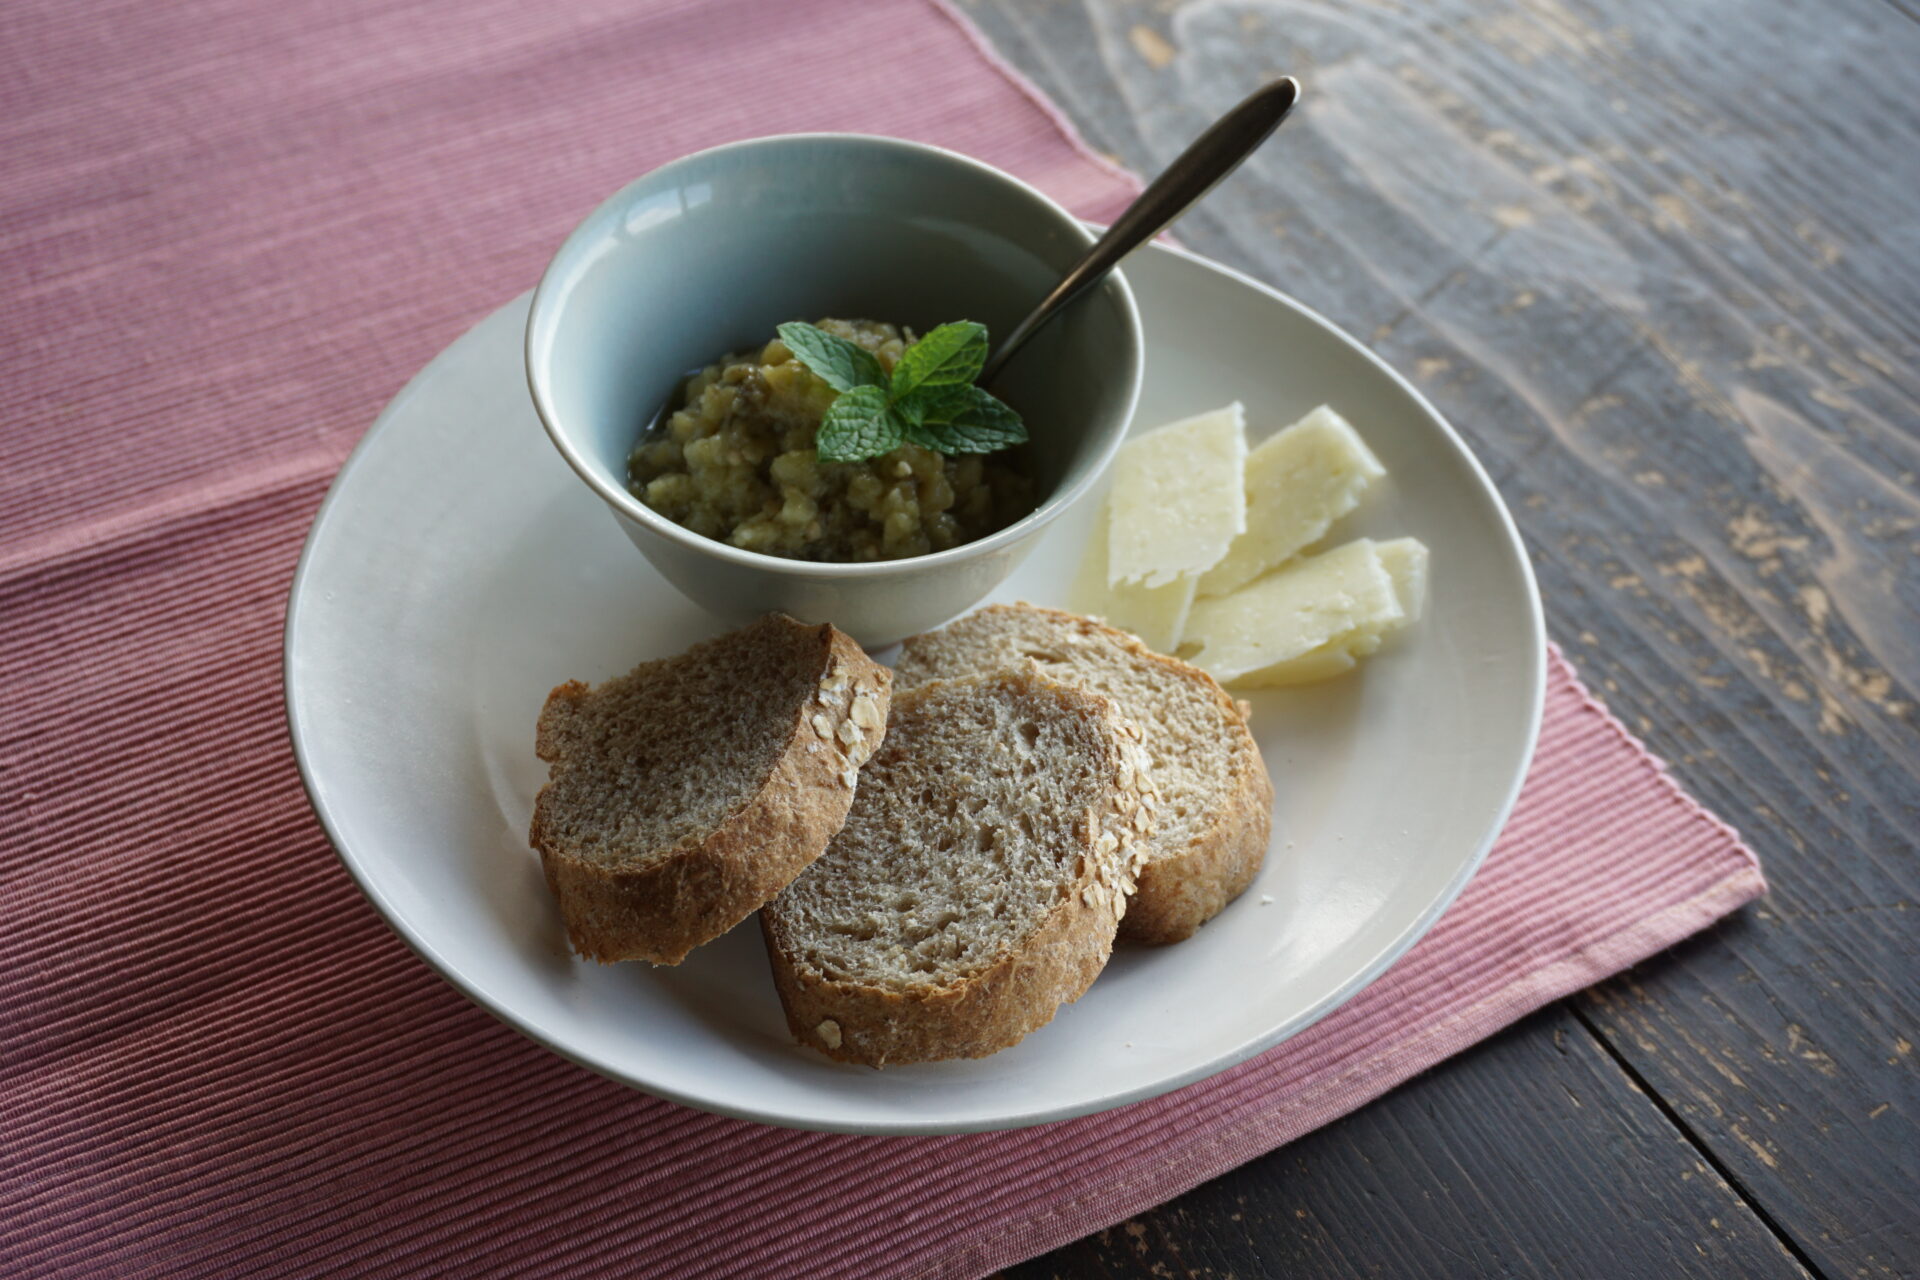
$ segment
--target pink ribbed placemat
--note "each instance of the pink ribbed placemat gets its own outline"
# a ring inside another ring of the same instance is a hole
[[[421,363],[494,305],[526,287],[573,220],[619,183],[672,156],[731,137],[845,127],[939,141],[1020,173],[1090,217],[1111,215],[1131,190],[940,6],[891,0],[299,3],[68,4],[19,0],[0,11],[0,280],[0,1068],[0,1275],[975,1275],[1107,1225],[1339,1115],[1523,1014],[1658,950],[1762,892],[1758,867],[1730,830],[1688,800],[1555,657],[1540,755],[1509,830],[1461,901],[1389,975],[1309,1032],[1220,1077],[1116,1113],[1003,1135],[869,1140],[779,1131],[708,1117],[618,1087],[539,1050],[465,1002],[404,949],[353,890],[308,812],[285,740],[278,679],[281,612],[297,548],[329,477],[380,406]]]

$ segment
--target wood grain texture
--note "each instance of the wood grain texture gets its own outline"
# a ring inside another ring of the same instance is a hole
[[[1007,1280],[1063,1280],[1137,1274],[1170,1277],[1325,1276],[1788,1277],[1808,1274],[1567,1010],[1546,1010],[1352,1116],[1201,1187],[1155,1211],[1011,1270]],[[1595,1173],[1615,1174],[1612,1186],[1595,1187]]]
[[[1286,71],[1304,80],[1304,105],[1276,140],[1178,227],[1185,243],[1284,288],[1364,339],[1415,380],[1475,445],[1532,545],[1553,633],[1621,716],[1760,851],[1775,891],[1757,911],[1573,1003],[1575,1012],[1821,1273],[1892,1276],[1920,1265],[1920,931],[1915,928],[1920,889],[1920,372],[1920,24],[1886,0],[1428,0],[965,0],[998,48],[1060,103],[1096,148],[1149,173],[1258,81]]]

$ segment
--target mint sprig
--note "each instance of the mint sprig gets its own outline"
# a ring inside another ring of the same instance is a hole
[[[988,334],[984,325],[963,321],[936,327],[903,353],[889,377],[874,355],[859,345],[808,324],[793,322],[778,327],[779,337],[807,367],[839,393],[829,406],[816,437],[817,455],[826,462],[854,462],[882,455],[908,442],[951,455],[987,453],[1025,442],[1029,435],[1017,412],[974,383],[988,355]]]

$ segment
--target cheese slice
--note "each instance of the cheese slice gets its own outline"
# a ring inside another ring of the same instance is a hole
[[[1316,682],[1341,675],[1356,667],[1360,656],[1340,641],[1332,641],[1300,656],[1242,676],[1233,683],[1241,689],[1276,687]]]
[[[1237,537],[1246,531],[1244,410],[1237,401],[1226,408],[1168,424],[1130,441],[1115,458],[1109,518],[1108,584],[1136,583],[1149,587],[1167,586],[1183,575],[1203,573],[1221,560]]]
[[[1149,587],[1138,584],[1108,585],[1108,547],[1107,514],[1104,508],[1096,522],[1071,593],[1069,607],[1078,612],[1102,617],[1109,624],[1138,636],[1149,648],[1171,655],[1178,646],[1198,582],[1198,575],[1186,574],[1163,586]]]
[[[1195,598],[1198,578],[1187,574],[1164,586],[1154,587],[1126,584],[1110,589],[1107,623],[1138,636],[1150,649],[1163,654],[1173,654],[1182,641],[1185,625]]]
[[[1196,600],[1186,621],[1185,642],[1198,650],[1189,659],[1225,684],[1260,673],[1255,683],[1293,682],[1289,673],[1274,668],[1313,655],[1306,669],[1326,675],[1351,667],[1351,658],[1369,634],[1377,647],[1379,633],[1405,616],[1392,577],[1372,541],[1362,538],[1325,553],[1294,562],[1231,595]],[[1328,655],[1335,646],[1348,653],[1344,666]]]
[[[1206,596],[1226,595],[1281,564],[1324,536],[1333,522],[1353,510],[1368,487],[1387,472],[1350,423],[1324,404],[1254,448],[1245,463],[1247,529],[1233,543],[1224,558],[1201,577],[1199,593]]]
[[[1423,612],[1427,591],[1429,551],[1417,539],[1406,537],[1374,544],[1374,550],[1392,585],[1399,612],[1397,619],[1375,618],[1299,657],[1284,660],[1238,678],[1241,687],[1263,687],[1304,683],[1328,678],[1352,669],[1360,658],[1374,654],[1388,636],[1416,622]]]

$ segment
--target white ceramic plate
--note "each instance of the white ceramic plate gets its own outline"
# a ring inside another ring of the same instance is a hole
[[[349,872],[401,936],[463,992],[527,1034],[577,1062],[665,1098],[724,1114],[813,1129],[900,1134],[995,1129],[1066,1118],[1153,1096],[1219,1071],[1289,1037],[1350,998],[1415,942],[1462,889],[1499,831],[1524,775],[1538,730],[1545,640],[1535,585],[1515,528],[1483,471],[1438,414],[1400,377],[1324,320],[1273,291],[1193,256],[1156,245],[1128,265],[1144,318],[1149,358],[1137,427],[1243,399],[1256,437],[1327,401],[1353,421],[1391,470],[1388,482],[1335,536],[1416,534],[1432,547],[1432,607],[1424,622],[1355,675],[1324,685],[1256,696],[1254,726],[1277,792],[1274,845],[1258,883],[1190,941],[1162,950],[1121,950],[1089,993],[1015,1048],[982,1060],[873,1070],[834,1063],[790,1040],[751,921],[671,970],[573,959],[525,833],[545,768],[532,754],[533,723],[548,689],[569,677],[597,681],[714,633],[716,625],[657,576],[549,444],[529,404],[520,357],[526,297],[499,310],[436,357],[386,409],[341,472],[315,522],[294,583],[287,622],[286,681],[292,738],[313,803]],[[1098,496],[1061,519],[995,598],[1063,603]]]

